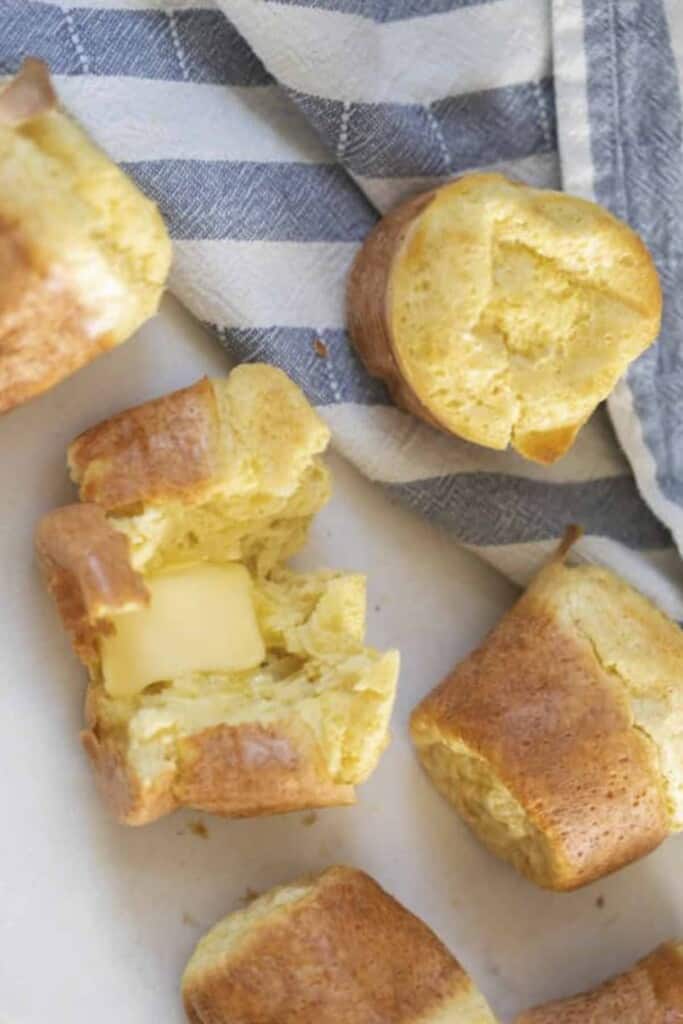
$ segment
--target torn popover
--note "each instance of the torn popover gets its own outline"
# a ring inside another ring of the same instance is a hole
[[[18,75],[0,92],[0,414],[46,390],[100,354],[125,340],[157,310],[171,261],[171,243],[157,208],[59,106],[45,64],[28,58]]]
[[[661,314],[661,289],[652,258],[639,237],[626,225],[596,204],[562,193],[532,188],[494,173],[471,173],[403,203],[381,220],[368,237],[354,263],[349,279],[347,313],[350,337],[371,374],[384,380],[397,404],[444,431],[495,450],[511,446],[530,460],[551,464],[571,447],[578,431],[630,364],[658,336]]]
[[[570,890],[608,874],[653,850],[668,834],[683,830],[683,634],[680,627],[616,575],[596,565],[564,565],[564,547],[534,580],[477,651],[465,659],[413,712],[410,729],[421,761],[438,789],[451,801],[481,841],[542,887]]]
[[[398,653],[380,653],[364,645],[365,583],[363,576],[329,571],[298,573],[286,567],[285,560],[303,545],[311,519],[330,496],[329,472],[319,457],[329,440],[328,428],[284,373],[265,365],[244,365],[224,380],[207,380],[120,414],[82,434],[68,449],[71,472],[80,489],[81,502],[52,511],[38,525],[36,544],[44,575],[75,649],[89,670],[84,743],[105,796],[119,821],[143,825],[183,804],[226,816],[248,816],[354,802],[354,787],[368,778],[385,746],[398,673]]]
[[[332,867],[320,875],[271,890],[218,923],[197,945],[182,978],[182,993],[188,1018],[191,1024],[398,1024],[496,1024],[486,1001],[462,967],[428,927],[395,900],[364,872],[346,867]]]
[[[669,942],[663,944],[628,971],[608,981],[593,991],[540,1006],[519,1016],[514,1024],[679,1024],[683,1019],[683,942]]]

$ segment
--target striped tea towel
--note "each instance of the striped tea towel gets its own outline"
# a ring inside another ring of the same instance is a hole
[[[62,3],[0,0],[0,74],[12,73],[26,54],[42,56],[52,67],[63,102],[162,207],[176,245],[171,288],[237,359],[273,361],[295,378],[329,421],[338,449],[397,498],[451,529],[456,537],[522,583],[571,521],[585,525],[582,556],[610,564],[683,620],[682,573],[675,545],[683,543],[683,296],[683,197],[681,71],[683,64],[683,2],[679,0],[72,0]],[[391,406],[383,387],[367,376],[351,351],[344,331],[343,296],[347,267],[379,213],[409,194],[466,169],[501,168],[532,184],[567,189],[608,206],[642,233],[655,255],[666,293],[666,313],[660,342],[633,366],[608,403],[582,431],[572,451],[552,468],[538,467],[509,452],[496,453],[439,434]]]

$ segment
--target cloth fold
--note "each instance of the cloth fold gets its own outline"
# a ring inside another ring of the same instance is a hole
[[[452,530],[453,535],[519,582],[525,582],[571,521],[585,526],[578,556],[608,563],[683,620],[683,575],[674,542],[683,543],[683,358],[679,344],[683,323],[683,181],[680,70],[683,65],[683,16],[676,0],[225,0],[74,0],[70,3],[0,0],[0,73],[11,74],[28,53],[48,60],[64,103],[161,206],[176,245],[171,287],[192,312],[212,329],[234,359],[272,361],[292,375],[330,423],[337,448],[393,497]],[[380,213],[404,197],[468,169],[497,168],[538,186],[561,188],[605,204],[639,231],[653,251],[667,296],[664,327],[658,344],[634,364],[608,403],[584,428],[573,451],[550,469],[441,435],[391,406],[383,386],[368,377],[350,348],[344,330],[345,275],[361,241]]]

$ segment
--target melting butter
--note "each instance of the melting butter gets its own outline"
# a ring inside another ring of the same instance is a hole
[[[116,632],[102,639],[101,648],[102,668],[106,690],[114,697],[133,696],[152,683],[170,680],[188,672],[228,672],[254,668],[264,660],[265,648],[254,610],[251,579],[245,567],[239,564],[199,564],[145,577],[151,600],[149,606],[112,617]]]

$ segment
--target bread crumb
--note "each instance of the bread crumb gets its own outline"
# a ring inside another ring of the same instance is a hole
[[[247,887],[244,894],[241,898],[240,902],[246,905],[251,903],[261,895],[260,891]]]
[[[199,927],[199,923],[188,911],[183,911],[182,916],[182,923],[189,926],[194,927]]]
[[[318,817],[317,813],[313,812],[307,812],[300,820],[302,825],[306,826],[310,826],[314,825],[318,821]]]
[[[208,839],[209,834],[206,825],[200,820],[189,823],[188,827],[191,833],[203,839]]]
[[[603,909],[605,905],[605,900],[603,896],[602,895],[597,898],[595,902],[595,906],[599,909]]]
[[[315,352],[318,357],[323,358],[327,358],[328,354],[328,349],[325,343],[320,339],[316,338],[313,343],[313,347]]]

